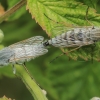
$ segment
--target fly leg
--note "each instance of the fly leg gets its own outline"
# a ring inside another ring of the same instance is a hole
[[[71,50],[66,53],[64,50],[63,53],[62,53],[58,56],[56,57],[52,60],[49,62],[51,63],[55,60],[59,58],[61,56],[67,54],[80,48],[82,47],[80,46]],[[70,59],[69,58],[69,60],[70,60]]]
[[[80,46],[78,47],[77,47],[71,50],[66,53],[67,54],[80,48],[82,47]]]
[[[52,60],[49,62],[51,63],[57,59],[61,56],[67,53],[64,52],[62,53],[58,56],[56,57]]]
[[[33,80],[37,83],[30,73],[26,67],[26,65],[24,61],[23,66],[28,74],[31,78]]]
[[[47,92],[41,88],[41,87],[32,76],[29,72],[27,68],[26,69],[26,65],[24,61],[23,66],[28,74],[30,76],[33,81],[34,79],[34,82],[42,89],[40,90]]]
[[[26,65],[24,61],[23,66],[28,74],[31,78],[32,79],[33,79],[32,75],[31,75],[26,67]]]
[[[85,18],[88,23],[92,26],[93,26],[94,29],[94,25],[88,20],[88,17],[89,5],[86,10],[86,14]]]
[[[16,71],[16,69],[13,63],[12,65],[13,73],[17,78],[21,80],[21,78],[17,76]]]
[[[95,42],[91,48],[92,49],[91,56],[91,60],[93,64],[93,60],[94,50],[96,46]]]
[[[13,63],[12,67],[13,71],[13,74],[16,74],[16,69]]]
[[[41,88],[39,85],[29,72],[27,68],[26,69],[26,65],[24,61],[23,66],[28,74],[30,76],[32,80],[34,80],[37,85]]]

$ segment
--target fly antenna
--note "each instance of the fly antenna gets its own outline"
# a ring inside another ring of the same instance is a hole
[[[92,50],[91,55],[92,59],[91,57],[92,64],[94,60],[93,61],[94,49],[96,45],[94,42],[94,44],[91,48]]]

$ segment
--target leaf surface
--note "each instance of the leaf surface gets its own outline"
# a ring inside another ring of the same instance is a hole
[[[72,23],[75,26],[88,26],[92,25],[96,26],[100,26],[100,15],[96,13],[96,11],[94,9],[90,8],[87,10],[88,5],[84,5],[81,3],[77,2],[73,0],[55,0],[47,0],[49,1],[43,0],[28,0],[27,3],[27,8],[31,14],[34,19],[35,17],[35,19],[44,30],[46,30],[47,34],[51,37],[53,37],[55,36],[54,34],[56,34],[56,36],[58,35],[60,30],[64,30],[63,29],[65,26],[70,29],[72,26],[73,28]],[[94,59],[98,61],[99,61],[100,57],[99,55],[100,49],[99,42],[98,44],[97,42],[95,47],[94,44],[89,46],[82,47],[79,49],[75,51],[68,54],[67,55],[71,58],[75,60],[76,60],[81,57],[82,58],[86,60],[90,59]],[[57,29],[53,34],[52,30],[54,30],[56,26],[57,28],[58,26],[62,28],[58,31]],[[64,50],[66,53],[74,48],[68,48]],[[86,19],[86,13],[88,10],[88,14],[87,16],[88,22]]]

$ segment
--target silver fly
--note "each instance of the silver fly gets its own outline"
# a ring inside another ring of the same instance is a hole
[[[15,63],[19,64],[22,64],[27,61],[31,61],[30,60],[42,55],[46,54],[48,51],[45,47],[42,42],[43,42],[44,38],[41,36],[34,36],[36,37],[32,37],[28,39],[24,40],[9,46],[1,50],[0,51],[0,66],[4,66],[10,64],[8,63],[17,64]]]
[[[72,28],[69,30],[66,29],[65,33],[63,30],[57,31],[59,32],[55,31],[58,33],[60,32],[60,34],[49,40],[45,42],[44,43],[45,46],[52,45],[55,47],[61,47],[59,48],[64,47],[73,47],[75,48],[67,52],[68,53],[78,49],[83,46],[90,45],[90,44],[94,44],[96,42],[100,41],[100,27],[95,27],[91,26],[93,27],[87,27],[77,28],[79,27],[75,28]],[[55,58],[51,61],[50,62],[50,63],[59,57],[64,54],[66,54],[65,52]],[[93,63],[93,55],[91,52],[92,61]]]
[[[67,31],[62,33],[63,34],[58,35],[53,38],[52,38],[43,44],[46,45],[52,45],[56,47],[79,47],[87,45],[93,44],[98,41],[100,40],[100,27],[83,27],[81,28],[73,28]],[[62,30],[59,31],[62,32]],[[58,30],[57,34],[59,32]]]
[[[51,32],[52,32],[52,35],[54,35],[54,38],[51,38],[51,39],[44,43],[44,45],[52,45],[56,47],[79,47],[87,45],[93,44],[98,41],[100,40],[100,27],[86,26],[82,26],[84,27],[79,26],[73,27],[73,25],[69,25],[69,27],[64,25],[60,25],[58,23],[60,22],[56,22],[50,18],[45,14],[44,15],[44,16],[53,22],[54,22],[59,25],[58,27],[54,28]],[[88,14],[89,7],[87,7],[86,14],[86,20],[91,24],[88,20],[87,16]],[[57,34],[59,35],[56,35]]]

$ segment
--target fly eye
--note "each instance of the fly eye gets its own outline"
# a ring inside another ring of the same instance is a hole
[[[48,46],[49,44],[49,42],[47,41],[43,43],[44,46]]]

